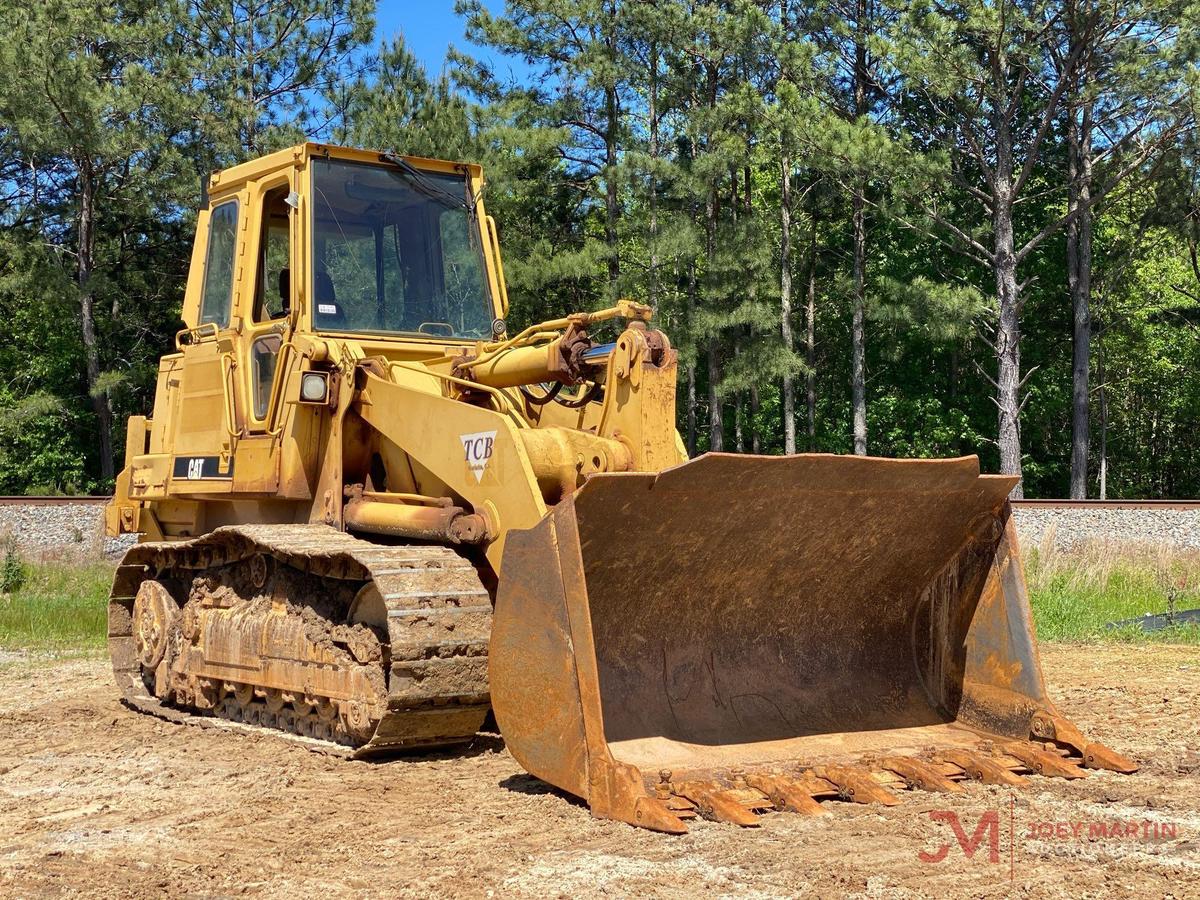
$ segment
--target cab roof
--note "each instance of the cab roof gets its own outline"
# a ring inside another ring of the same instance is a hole
[[[238,189],[247,182],[256,180],[288,168],[303,166],[312,158],[332,158],[387,165],[381,151],[310,142],[300,144],[243,162],[229,168],[212,173],[208,181],[209,195],[224,194]],[[477,164],[459,162],[398,154],[417,169],[446,172],[466,172],[473,181],[482,182],[482,168]]]

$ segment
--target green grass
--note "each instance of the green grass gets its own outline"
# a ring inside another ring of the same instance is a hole
[[[1039,640],[1095,642],[1146,642],[1200,644],[1200,624],[1181,625],[1150,633],[1137,626],[1109,629],[1108,623],[1166,612],[1173,597],[1176,611],[1200,607],[1200,553],[1163,548],[1149,548],[1100,543],[1069,551],[1056,550],[1048,544],[1027,553],[1025,564],[1033,614]]]
[[[1107,545],[1093,545],[1067,553],[1047,545],[1027,552],[1025,564],[1038,640],[1084,642],[1164,642],[1200,645],[1200,626],[1193,624],[1149,634],[1136,627],[1109,630],[1106,623],[1165,611],[1172,592],[1179,610],[1200,607],[1200,554]],[[58,657],[95,654],[104,650],[106,627],[106,601],[115,567],[110,562],[22,564],[23,584],[11,594],[0,594],[0,650],[26,651]]]
[[[107,601],[115,566],[107,562],[79,563],[54,562],[24,565],[24,581],[13,593],[0,595],[0,649],[46,651],[59,655],[91,654],[104,649],[106,629]]]

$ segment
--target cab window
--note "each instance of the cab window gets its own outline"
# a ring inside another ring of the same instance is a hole
[[[218,206],[210,212],[209,235],[202,296],[200,324],[214,323],[223,328],[229,325],[232,296],[238,213],[237,201],[229,201]]]
[[[334,159],[313,162],[313,242],[315,258],[312,276],[313,323],[317,330],[388,333],[476,339],[491,335],[492,304],[488,289],[480,227],[466,174],[418,170],[409,165],[356,163]]]

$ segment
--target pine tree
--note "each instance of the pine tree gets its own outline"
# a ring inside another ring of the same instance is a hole
[[[239,159],[254,156],[324,131],[337,123],[328,120],[329,108],[316,99],[337,89],[338,82],[353,75],[356,67],[362,64],[363,48],[373,35],[375,3],[370,0],[187,0],[187,15],[180,30],[186,51],[206,63],[190,87],[207,98],[207,112],[203,124],[207,140]]]
[[[1087,496],[1090,429],[1091,307],[1094,221],[1105,200],[1094,196],[1097,189],[1112,197],[1123,181],[1152,179],[1167,153],[1177,145],[1179,136],[1194,126],[1196,104],[1185,74],[1197,62],[1197,44],[1183,36],[1200,32],[1200,16],[1192,4],[1175,0],[1157,0],[1114,6],[1083,0],[1067,0],[1055,23],[1054,37],[1047,45],[1055,77],[1067,86],[1063,102],[1067,163],[1067,212],[1073,216],[1066,226],[1067,280],[1072,309],[1072,426],[1070,496],[1078,500]]]
[[[602,205],[603,248],[591,247],[587,251],[604,257],[608,286],[605,293],[612,297],[622,270],[618,234],[621,215],[619,159],[625,136],[626,98],[630,68],[623,44],[625,5],[621,0],[510,0],[501,15],[494,15],[478,0],[458,0],[456,10],[466,17],[469,38],[477,44],[520,57],[534,68],[530,84],[497,91],[494,100],[523,107],[517,117],[528,117],[549,128],[560,129],[565,139],[559,150],[578,189]]]
[[[109,240],[115,210],[128,222],[131,216],[161,214],[162,191],[170,192],[178,159],[173,140],[186,125],[177,85],[188,82],[190,71],[180,56],[163,50],[172,47],[181,8],[169,4],[99,0],[49,0],[22,8],[8,6],[0,15],[0,70],[23,76],[0,79],[0,119],[6,123],[2,135],[5,156],[21,162],[11,171],[15,220],[40,236],[42,254],[24,255],[30,276],[59,268],[66,279],[60,288],[74,295],[83,358],[84,388],[93,410],[100,478],[107,483],[115,476],[112,391],[122,377],[105,369],[115,359],[104,325],[113,323],[121,309],[119,292],[111,285],[114,270],[131,250]]]

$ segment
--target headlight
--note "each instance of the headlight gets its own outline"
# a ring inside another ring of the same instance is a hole
[[[328,377],[326,372],[303,372],[300,385],[300,398],[301,402],[318,404],[326,402],[328,395]]]

